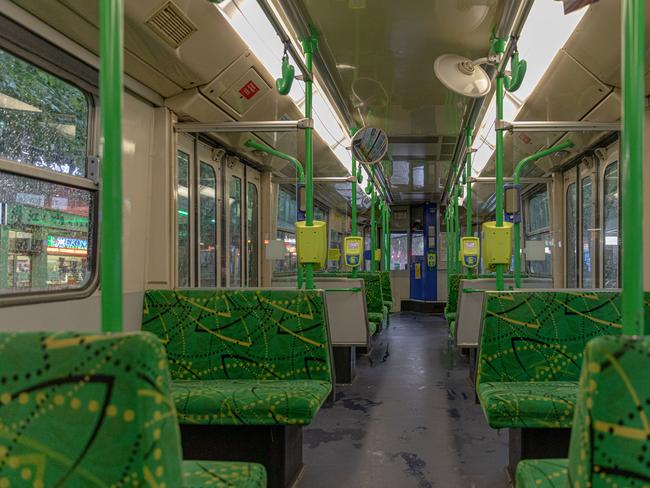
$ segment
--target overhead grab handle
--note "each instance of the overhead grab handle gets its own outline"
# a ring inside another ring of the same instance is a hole
[[[288,53],[288,48],[287,43],[285,43],[284,54],[282,60],[282,76],[276,80],[276,89],[280,95],[288,95],[292,87],[293,81],[295,77],[295,67],[290,64]]]

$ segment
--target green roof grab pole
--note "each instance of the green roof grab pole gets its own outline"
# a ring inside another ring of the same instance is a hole
[[[122,0],[100,0],[100,81],[101,123],[103,138],[103,148],[101,162],[100,195],[100,248],[101,324],[103,332],[119,332],[123,330],[122,277],[123,258],[122,235],[122,125],[123,53],[123,15]]]
[[[643,194],[644,106],[645,91],[644,76],[644,61],[645,25],[644,0],[624,0],[622,4],[622,76],[623,80],[622,101],[622,111],[623,119],[621,140],[622,158],[622,238],[623,242],[622,257],[622,306],[623,334],[628,335],[642,335],[646,332],[644,327],[643,236]]]
[[[515,168],[513,175],[513,181],[514,185],[519,185],[521,172],[528,163],[535,161],[559,151],[575,146],[571,140],[566,140],[565,142],[537,152],[521,160]],[[521,255],[520,232],[520,222],[515,221],[513,226],[514,240],[513,250],[514,262],[514,274],[515,288],[521,288]]]
[[[313,199],[313,129],[309,127],[305,129],[305,174],[306,196],[306,226],[313,226],[313,208],[314,204]],[[302,44],[305,57],[305,62],[309,74],[313,76],[313,56],[318,44],[317,39],[313,36],[302,40]],[[313,81],[310,78],[305,81],[305,116],[308,120],[312,118]],[[306,289],[314,289],[314,264],[308,263],[305,267],[306,274],[305,279],[305,285]]]
[[[504,203],[504,182],[503,177],[504,155],[504,134],[502,130],[496,130],[496,227],[503,227],[504,221],[503,205]],[[504,83],[505,74],[498,74],[496,78],[496,124],[503,120],[504,92]],[[503,291],[505,287],[504,280],[504,264],[496,264],[496,290]],[[503,54],[505,49],[505,40],[501,39],[494,39],[494,45],[495,53],[499,55]]]
[[[261,151],[287,161],[291,163],[295,166],[299,183],[304,185],[305,181],[305,177],[303,168],[300,162],[295,158],[289,155],[276,150],[266,145],[250,139],[244,143],[244,146],[256,150]],[[302,267],[298,262],[297,267],[297,280],[296,284],[298,289],[301,289],[303,284],[303,272]]]
[[[371,196],[371,271],[376,271],[375,251],[377,247],[376,236],[377,238],[377,224],[375,215],[376,207],[376,201],[377,199],[375,190],[373,185]],[[371,179],[374,183],[375,175],[375,165],[371,165]]]
[[[467,149],[466,172],[466,193],[467,191],[466,200],[466,237],[472,237],[472,222],[473,218],[472,203],[471,171],[472,153],[472,129],[468,126],[466,129],[466,145]],[[472,268],[467,267],[467,278],[472,278]]]
[[[279,158],[289,162],[293,164],[296,169],[297,174],[299,183],[305,184],[305,176],[303,168],[300,162],[294,157],[276,150],[266,145],[250,139],[243,144],[247,147],[256,150],[261,151]]]
[[[356,179],[352,182],[351,195],[351,236],[355,237],[358,236],[357,207],[357,184],[358,180],[357,169],[357,162],[352,151],[352,176]],[[358,266],[352,267],[351,277],[355,279],[358,275]],[[350,130],[350,134],[353,138],[358,129],[355,127]]]

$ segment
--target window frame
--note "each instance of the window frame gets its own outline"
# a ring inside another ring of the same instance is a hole
[[[599,246],[601,259],[599,263],[600,281],[599,285],[603,288],[610,290],[620,288],[622,284],[621,250],[622,238],[622,232],[621,223],[622,219],[621,192],[621,168],[618,148],[614,148],[607,159],[601,162],[600,169],[598,176],[600,187],[598,206],[599,210],[598,221],[602,230]],[[612,288],[605,288],[606,231],[605,226],[605,220],[606,216],[605,207],[605,196],[606,186],[605,177],[608,169],[614,165],[617,167],[617,191],[619,199],[617,217],[617,238],[618,242],[617,269],[617,286]]]
[[[99,287],[99,264],[100,242],[99,207],[100,203],[99,188],[100,161],[98,156],[100,143],[99,138],[99,108],[98,71],[34,34],[8,20],[0,16],[0,27],[6,28],[4,35],[15,35],[12,41],[0,35],[0,49],[49,74],[56,77],[78,89],[84,94],[87,104],[86,177],[74,176],[39,167],[0,158],[0,172],[90,192],[92,205],[89,214],[89,220],[92,224],[88,232],[88,240],[94,244],[89,250],[87,258],[90,269],[90,277],[81,287],[68,289],[42,290],[0,294],[0,308],[22,305],[84,299],[92,296]],[[22,43],[17,45],[14,41]],[[49,60],[54,59],[55,63]]]
[[[552,211],[551,207],[550,188],[545,184],[537,185],[525,194],[524,199],[524,221],[522,226],[523,230],[523,242],[524,248],[528,240],[542,240],[542,237],[547,236],[552,237],[551,226]],[[534,230],[529,230],[529,224],[531,220],[531,216],[530,203],[532,199],[544,193],[547,195],[548,225]],[[529,262],[526,258],[524,253],[522,272],[528,273],[534,276],[547,278],[553,276],[553,254],[551,254],[551,268],[550,273],[531,273],[529,270]],[[532,238],[540,238],[538,239],[530,239]]]

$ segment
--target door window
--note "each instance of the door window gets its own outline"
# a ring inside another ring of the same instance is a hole
[[[181,287],[186,287],[190,285],[190,237],[189,192],[189,166],[190,158],[189,154],[179,150],[177,154],[177,240],[178,250],[177,254],[178,278],[178,285]]]
[[[608,288],[614,288],[619,286],[619,252],[620,248],[619,235],[619,184],[618,163],[610,163],[605,169],[603,186],[604,190],[604,207],[603,211],[604,227],[604,251],[603,260],[604,264],[603,283],[603,287]]]
[[[199,232],[200,236],[199,241],[200,267],[199,286],[204,287],[216,287],[216,268],[217,264],[216,259],[217,228],[216,224],[217,214],[217,180],[215,171],[213,167],[206,163],[200,162],[200,174],[199,191],[200,199],[199,204],[200,226]]]
[[[589,288],[593,286],[592,277],[593,252],[594,246],[592,237],[593,233],[592,181],[591,177],[582,178],[581,187],[582,223],[581,229],[582,237],[582,257],[581,261],[582,281],[582,287]]]
[[[259,199],[257,186],[251,182],[247,182],[247,235],[247,275],[246,286],[259,286],[259,218]]]
[[[230,241],[229,245],[230,251],[229,274],[230,278],[230,286],[234,287],[238,287],[242,285],[241,277],[242,249],[241,202],[241,179],[236,176],[232,176],[229,185],[230,212],[229,219]]]
[[[566,287],[578,287],[577,278],[577,199],[576,183],[571,183],[568,187],[566,195]]]

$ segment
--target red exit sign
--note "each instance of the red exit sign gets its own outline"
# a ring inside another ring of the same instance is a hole
[[[245,99],[249,100],[257,94],[260,90],[260,88],[252,81],[248,81],[239,91],[239,92]]]

